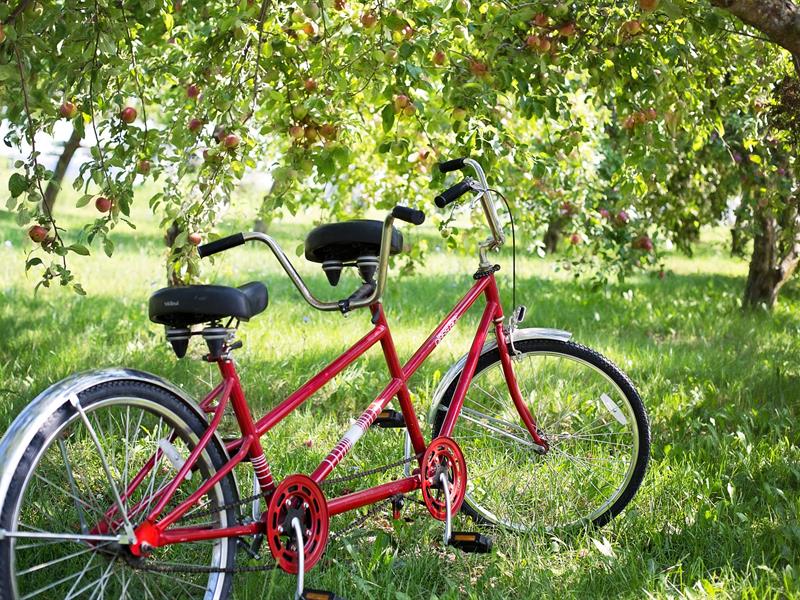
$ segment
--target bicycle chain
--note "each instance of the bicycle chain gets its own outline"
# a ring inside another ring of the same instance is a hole
[[[160,564],[138,564],[129,561],[130,566],[137,570],[164,573],[222,573],[229,574],[271,571],[278,568],[277,564],[250,566],[218,567],[191,566],[187,565],[176,566]],[[352,481],[408,464],[422,455],[417,454],[389,464],[324,481],[321,486],[323,488]],[[363,515],[359,516],[342,529],[330,533],[330,540],[339,540],[349,532],[363,525],[367,520],[381,511],[391,501],[385,500],[375,504]],[[213,509],[191,514],[192,518],[195,519],[206,516],[212,516],[217,513],[248,504],[266,497],[263,492],[234,502],[225,504]]]

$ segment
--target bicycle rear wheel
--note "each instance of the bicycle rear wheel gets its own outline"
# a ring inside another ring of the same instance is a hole
[[[175,461],[187,457],[208,425],[186,402],[157,386],[135,381],[114,381],[97,385],[80,393],[78,399],[91,428],[69,402],[60,407],[34,437],[18,465],[5,467],[16,469],[7,494],[0,502],[0,528],[13,534],[0,542],[0,600],[16,600],[61,598],[172,600],[182,599],[225,600],[231,592],[231,574],[201,572],[209,567],[233,568],[235,559],[235,540],[231,538],[172,545],[156,549],[148,559],[136,559],[123,544],[113,543],[113,536],[124,532],[124,523],[118,512],[110,518],[107,511],[115,505],[115,492],[120,495],[130,523],[135,527],[157,502],[160,491],[176,476]],[[235,510],[218,508],[237,501],[234,478],[229,475],[212,488],[178,525],[183,526],[223,527],[236,522]],[[165,510],[175,506],[226,463],[223,449],[213,439],[200,456],[191,478],[183,482]],[[124,493],[153,456],[158,457],[154,465],[128,495]],[[150,565],[177,569],[168,573],[145,570]],[[173,451],[171,461],[163,448]],[[91,430],[100,442],[99,451]],[[176,572],[194,568],[199,572]],[[109,480],[103,462],[112,474]]]
[[[523,532],[539,528],[551,530],[589,523],[601,526],[618,514],[631,500],[640,486],[648,462],[650,439],[646,413],[638,394],[629,380],[616,366],[596,352],[572,342],[547,339],[531,339],[515,342],[517,353],[513,365],[520,389],[542,436],[548,441],[549,451],[543,455],[537,453],[510,397],[496,348],[482,355],[452,435],[464,452],[469,472],[466,498],[462,509],[479,521]],[[440,398],[434,400],[433,436],[438,436],[460,377],[458,373]]]

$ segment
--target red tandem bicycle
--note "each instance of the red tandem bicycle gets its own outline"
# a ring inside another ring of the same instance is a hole
[[[441,209],[469,193],[481,204],[492,235],[479,246],[479,264],[472,287],[404,365],[398,357],[381,300],[391,255],[401,251],[403,242],[394,220],[421,225],[425,214],[407,207],[396,206],[384,221],[360,220],[318,226],[305,239],[305,258],[321,264],[332,286],[337,284],[343,267],[356,267],[364,283],[344,301],[324,302],[314,297],[277,243],[264,233],[239,233],[199,247],[203,258],[253,240],[267,244],[303,297],[314,309],[344,313],[367,307],[373,327],[365,336],[260,419],[253,418],[231,354],[242,344],[234,339],[238,325],[262,312],[268,305],[267,287],[258,281],[238,287],[199,285],[158,290],[149,301],[150,320],[162,324],[178,358],[185,356],[191,336],[203,337],[209,349],[205,359],[218,365],[222,381],[198,404],[179,388],[154,375],[128,369],[104,369],[77,374],[50,387],[31,402],[10,426],[0,445],[0,600],[106,598],[223,600],[231,595],[233,573],[278,567],[297,576],[297,598],[335,598],[332,593],[305,588],[304,574],[320,560],[330,539],[330,518],[362,507],[391,502],[397,515],[403,496],[419,490],[430,515],[444,522],[444,543],[468,552],[489,552],[492,540],[478,532],[451,532],[451,516],[461,509],[479,524],[522,531],[607,523],[628,504],[642,481],[649,455],[649,427],[642,401],[628,378],[605,357],[571,341],[569,332],[520,326],[526,310],[520,305],[506,323],[489,253],[505,244],[492,193],[480,164],[468,158],[441,163],[442,173],[470,168],[475,172],[435,198]],[[274,480],[260,440],[289,414],[377,343],[382,347],[390,380],[313,472]],[[406,429],[405,459],[362,474],[404,465],[405,475],[386,483],[332,497],[325,496],[332,472],[370,427],[402,427]],[[433,395],[426,442],[406,382],[481,296],[486,303],[470,350],[445,374]],[[255,495],[241,499],[233,468],[247,462],[252,466]],[[237,565],[237,554],[255,558],[264,540],[276,562],[265,566]],[[218,429],[225,413],[233,414],[241,436],[225,440]],[[399,412],[387,407],[396,396]]]

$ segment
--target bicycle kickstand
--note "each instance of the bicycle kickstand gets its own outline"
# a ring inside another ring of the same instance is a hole
[[[303,534],[301,524],[298,518],[294,517],[290,523],[295,533],[296,540],[298,551],[298,562],[297,585],[294,600],[344,600],[334,593],[321,590],[309,589],[304,589],[304,581],[305,559]]]

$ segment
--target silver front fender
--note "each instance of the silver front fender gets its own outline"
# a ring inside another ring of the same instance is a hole
[[[442,378],[434,392],[428,416],[428,422],[433,426],[436,410],[444,393],[455,379],[463,368],[469,355],[465,354],[455,363],[451,367]],[[550,339],[562,341],[568,341],[573,335],[569,332],[555,329],[545,328],[525,328],[513,330],[512,338],[514,342],[525,340],[538,339]],[[497,348],[497,339],[492,339],[484,344],[480,354],[481,356]]]
[[[128,380],[145,382],[159,387],[179,397],[200,416],[205,420],[205,414],[195,401],[183,390],[171,383],[155,375],[141,371],[122,368],[111,368],[78,373],[50,386],[31,401],[15,419],[0,442],[0,464],[3,468],[0,472],[0,508],[4,503],[6,493],[21,457],[35,435],[46,421],[64,404],[70,401],[70,398],[93,386],[116,380]],[[217,440],[224,450],[224,443],[217,435]]]

